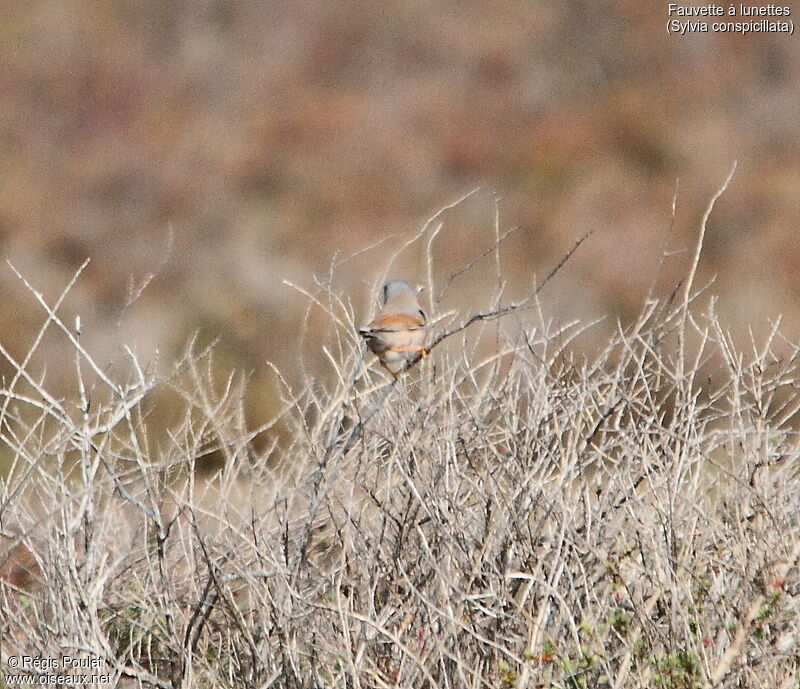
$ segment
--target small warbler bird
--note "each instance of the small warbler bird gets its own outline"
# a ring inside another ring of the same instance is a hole
[[[417,290],[411,287],[408,282],[400,279],[391,279],[383,286],[383,306],[374,319],[359,331],[370,349],[378,358],[382,366],[396,378],[399,373],[408,369],[422,357],[427,354],[425,343],[428,333],[427,317],[419,303]]]

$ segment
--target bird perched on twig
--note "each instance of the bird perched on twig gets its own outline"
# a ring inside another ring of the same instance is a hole
[[[427,353],[425,343],[428,333],[427,318],[418,301],[418,291],[402,279],[391,279],[383,286],[383,306],[374,319],[358,331],[366,341],[369,348],[378,358],[381,364],[385,368],[396,378],[399,373],[411,367],[423,356]]]

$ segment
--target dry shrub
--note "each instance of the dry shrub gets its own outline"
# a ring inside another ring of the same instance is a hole
[[[776,326],[768,340],[737,351],[703,292],[693,292],[690,278],[671,298],[647,300],[636,322],[621,327],[588,358],[574,356],[571,343],[592,326],[553,324],[536,297],[493,323],[491,316],[454,335],[395,384],[365,358],[352,307],[335,289],[336,269],[308,293],[310,307],[325,311],[331,327],[322,339],[332,375],[291,384],[281,377],[285,400],[281,420],[293,430],[277,464],[253,450],[252,439],[270,426],[249,429],[241,408],[245,381],[232,376],[220,384],[211,353],[191,351],[168,375],[147,371],[131,353],[124,380],[113,379],[81,346],[79,337],[42,298],[47,320],[74,353],[76,390],[72,400],[51,397],[45,375],[19,360],[2,390],[2,450],[10,466],[0,492],[0,521],[6,558],[0,590],[3,663],[11,656],[94,655],[120,687],[664,687],[796,687],[799,675],[798,627],[800,531],[797,421],[798,347],[782,339]],[[157,441],[147,433],[150,394],[168,387],[183,420]],[[485,313],[503,309],[499,231],[496,227],[497,289]],[[211,478],[198,476],[196,464],[213,453],[219,468]],[[431,222],[414,240],[433,243],[437,227]],[[432,302],[436,307],[435,266],[427,266]]]

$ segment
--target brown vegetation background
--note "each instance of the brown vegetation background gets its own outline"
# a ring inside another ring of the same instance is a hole
[[[0,151],[0,245],[3,255],[51,299],[87,257],[92,260],[65,305],[64,315],[82,315],[85,339],[112,362],[127,342],[145,359],[177,353],[196,330],[205,341],[223,335],[217,355],[226,364],[257,372],[251,390],[259,415],[270,413],[273,396],[265,363],[291,369],[298,348],[305,298],[283,284],[284,279],[309,288],[336,255],[344,257],[387,237],[415,231],[438,209],[478,185],[482,190],[447,215],[438,250],[442,264],[461,265],[490,244],[496,197],[504,227],[522,226],[506,246],[505,269],[512,297],[544,274],[584,231],[596,231],[546,293],[546,308],[559,319],[607,313],[624,318],[637,311],[669,249],[657,289],[665,289],[686,272],[703,208],[736,159],[740,168],[709,225],[698,283],[716,275],[720,314],[742,335],[784,312],[784,332],[797,337],[800,249],[800,52],[796,38],[781,34],[667,36],[665,5],[634,0],[515,0],[472,2],[255,2],[124,0],[93,2],[21,0],[0,8]],[[1,340],[13,355],[24,356],[44,316],[10,270],[0,269]],[[340,290],[366,311],[388,250],[380,248],[356,257]],[[460,298],[467,303],[484,289],[480,274],[461,282]],[[39,351],[52,377],[71,363],[49,357],[46,339]],[[411,258],[397,269],[413,280],[424,269]],[[677,182],[676,222],[670,217]]]

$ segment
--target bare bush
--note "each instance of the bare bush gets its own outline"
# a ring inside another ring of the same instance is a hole
[[[309,294],[309,307],[327,312],[331,326],[324,344],[332,375],[292,384],[281,378],[290,439],[277,464],[254,452],[250,441],[269,427],[248,429],[242,409],[244,380],[216,381],[211,353],[191,351],[168,375],[147,371],[131,353],[124,380],[115,379],[82,348],[79,334],[29,285],[45,312],[43,330],[54,327],[74,354],[76,391],[72,399],[55,399],[48,391],[47,376],[30,365],[37,342],[21,362],[2,351],[17,373],[3,384],[0,433],[9,467],[0,495],[4,558],[0,596],[3,663],[11,656],[57,657],[81,654],[98,658],[115,685],[150,687],[664,687],[796,687],[799,675],[798,626],[800,533],[797,419],[798,347],[782,338],[776,325],[769,339],[739,352],[714,313],[714,299],[693,291],[691,274],[679,298],[649,299],[635,322],[621,327],[588,358],[576,357],[570,343],[593,332],[590,325],[553,323],[535,297],[513,310],[502,306],[499,221],[491,251],[498,265],[498,288],[483,317],[451,337],[396,383],[365,361],[353,309],[335,289],[335,270]],[[159,440],[148,434],[150,394],[168,388],[183,419]],[[213,451],[224,459],[212,478],[198,477],[196,463]],[[431,222],[414,240],[432,242],[438,230]],[[431,302],[439,307],[432,265],[428,267]]]

